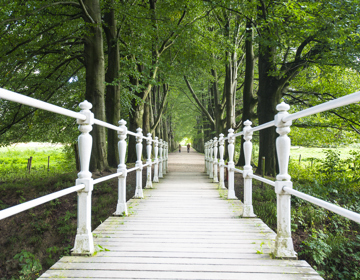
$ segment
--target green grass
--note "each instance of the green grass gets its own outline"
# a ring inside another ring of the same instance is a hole
[[[0,180],[5,181],[11,179],[25,178],[29,176],[35,176],[39,174],[43,175],[47,173],[69,172],[75,169],[75,160],[73,154],[66,151],[66,147],[59,146],[37,145],[29,144],[28,146],[20,145],[0,148]],[[27,169],[28,159],[32,157],[31,175]],[[48,158],[50,155],[50,168],[48,172]]]
[[[309,161],[314,158],[321,160],[325,160],[326,156],[324,152],[326,150],[338,151],[340,154],[341,159],[346,159],[350,157],[350,151],[353,150],[358,150],[360,146],[356,145],[351,146],[335,148],[319,148],[296,146],[292,146],[291,148],[290,155],[290,159],[293,160],[299,160],[299,156],[301,155],[301,160],[308,161]]]

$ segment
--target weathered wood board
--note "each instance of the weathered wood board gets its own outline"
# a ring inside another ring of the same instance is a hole
[[[133,199],[129,201],[129,217],[110,217],[93,232],[95,243],[106,249],[101,249],[92,257],[64,257],[43,274],[40,279],[58,278],[67,279],[199,279],[216,280],[220,279],[253,280],[323,279],[304,261],[271,259],[270,254],[276,234],[258,218],[244,219],[240,218],[241,202],[236,200],[226,200],[221,198],[216,186],[203,172],[203,156],[195,153],[177,153],[169,155],[169,171],[159,183],[154,185],[154,189],[144,191],[145,198],[140,200]]]

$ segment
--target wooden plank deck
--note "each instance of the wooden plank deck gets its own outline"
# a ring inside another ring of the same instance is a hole
[[[64,257],[38,279],[60,278],[65,279],[211,279],[253,279],[277,280],[288,279],[323,279],[304,261],[276,260],[269,258],[275,235],[273,231],[258,218],[246,219],[239,218],[242,202],[233,200],[228,201],[220,197],[216,184],[212,184],[204,172],[203,156],[193,152],[188,154],[183,151],[181,154],[175,153],[169,155],[169,171],[161,182],[154,185],[155,189],[144,190],[145,200],[133,199],[129,201],[129,217],[110,217],[94,231],[94,242],[110,251],[98,250],[97,255],[90,257]]]

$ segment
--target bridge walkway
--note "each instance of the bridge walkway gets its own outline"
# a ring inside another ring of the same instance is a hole
[[[245,219],[239,218],[242,203],[238,200],[225,200],[226,195],[218,190],[216,185],[210,181],[204,172],[204,156],[195,152],[187,153],[185,149],[181,153],[169,153],[169,170],[160,183],[154,185],[154,189],[144,190],[145,199],[130,199],[129,204],[129,217],[110,217],[93,232],[97,253],[90,257],[71,256],[62,258],[38,279],[60,278],[65,279],[213,279],[253,280],[262,279],[268,280],[297,279],[323,279],[304,261],[271,259],[270,255],[275,233],[258,218]]]

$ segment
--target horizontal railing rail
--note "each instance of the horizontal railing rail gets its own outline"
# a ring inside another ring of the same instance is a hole
[[[71,193],[78,192],[78,224],[77,233],[73,250],[73,254],[80,255],[88,255],[94,253],[94,245],[91,230],[91,196],[94,185],[114,178],[118,178],[118,201],[114,215],[128,215],[126,200],[126,177],[129,172],[136,171],[136,187],[134,198],[143,198],[142,177],[142,170],[145,166],[147,170],[147,179],[145,188],[152,188],[152,182],[157,182],[166,174],[168,159],[168,144],[157,136],[153,140],[150,132],[145,137],[142,133],[142,129],[138,128],[135,132],[128,131],[126,127],[126,121],[120,120],[118,126],[96,119],[91,111],[92,105],[86,101],[79,104],[81,112],[76,112],[45,102],[4,89],[0,88],[0,98],[5,100],[19,103],[77,119],[81,133],[78,139],[80,164],[81,170],[78,174],[78,178],[75,186],[5,209],[0,211],[0,220],[11,216]],[[92,138],[89,133],[92,129],[93,124],[99,125],[117,131],[120,140],[118,144],[119,150],[119,165],[116,173],[95,179],[91,179],[92,175],[89,170],[92,142]],[[125,140],[128,135],[136,137],[136,154],[137,160],[134,167],[127,169],[125,162],[127,144]],[[145,163],[141,161],[143,144],[143,140],[146,140],[146,148],[147,158]],[[151,179],[151,169],[154,164],[154,170],[153,181]],[[150,157],[154,151],[154,160]]]
[[[205,143],[205,166],[207,174],[213,179],[213,182],[219,183],[219,188],[225,188],[224,179],[224,167],[228,168],[228,199],[237,199],[234,190],[234,172],[242,173],[244,180],[244,203],[242,217],[256,217],[253,211],[252,198],[252,178],[269,185],[273,186],[277,196],[277,219],[278,228],[275,243],[274,256],[282,258],[295,258],[296,254],[293,248],[293,243],[291,237],[291,216],[290,201],[291,195],[295,196],[352,220],[360,224],[360,214],[293,189],[290,175],[288,173],[288,168],[290,152],[290,139],[287,134],[289,133],[292,120],[305,117],[351,104],[360,101],[360,91],[292,114],[287,112],[291,107],[283,102],[277,106],[278,113],[273,121],[268,122],[255,127],[251,127],[251,122],[247,120],[244,124],[244,130],[235,134],[233,129],[229,129],[227,137],[222,134]],[[251,163],[252,145],[251,141],[253,132],[258,131],[275,126],[279,135],[276,142],[276,147],[279,165],[279,173],[274,181],[253,174]],[[234,144],[237,136],[244,136],[244,147],[245,165],[242,170],[235,168],[233,160],[234,154]],[[224,142],[228,140],[228,153],[229,159],[227,167],[224,164]],[[217,155],[219,149],[219,160]]]

